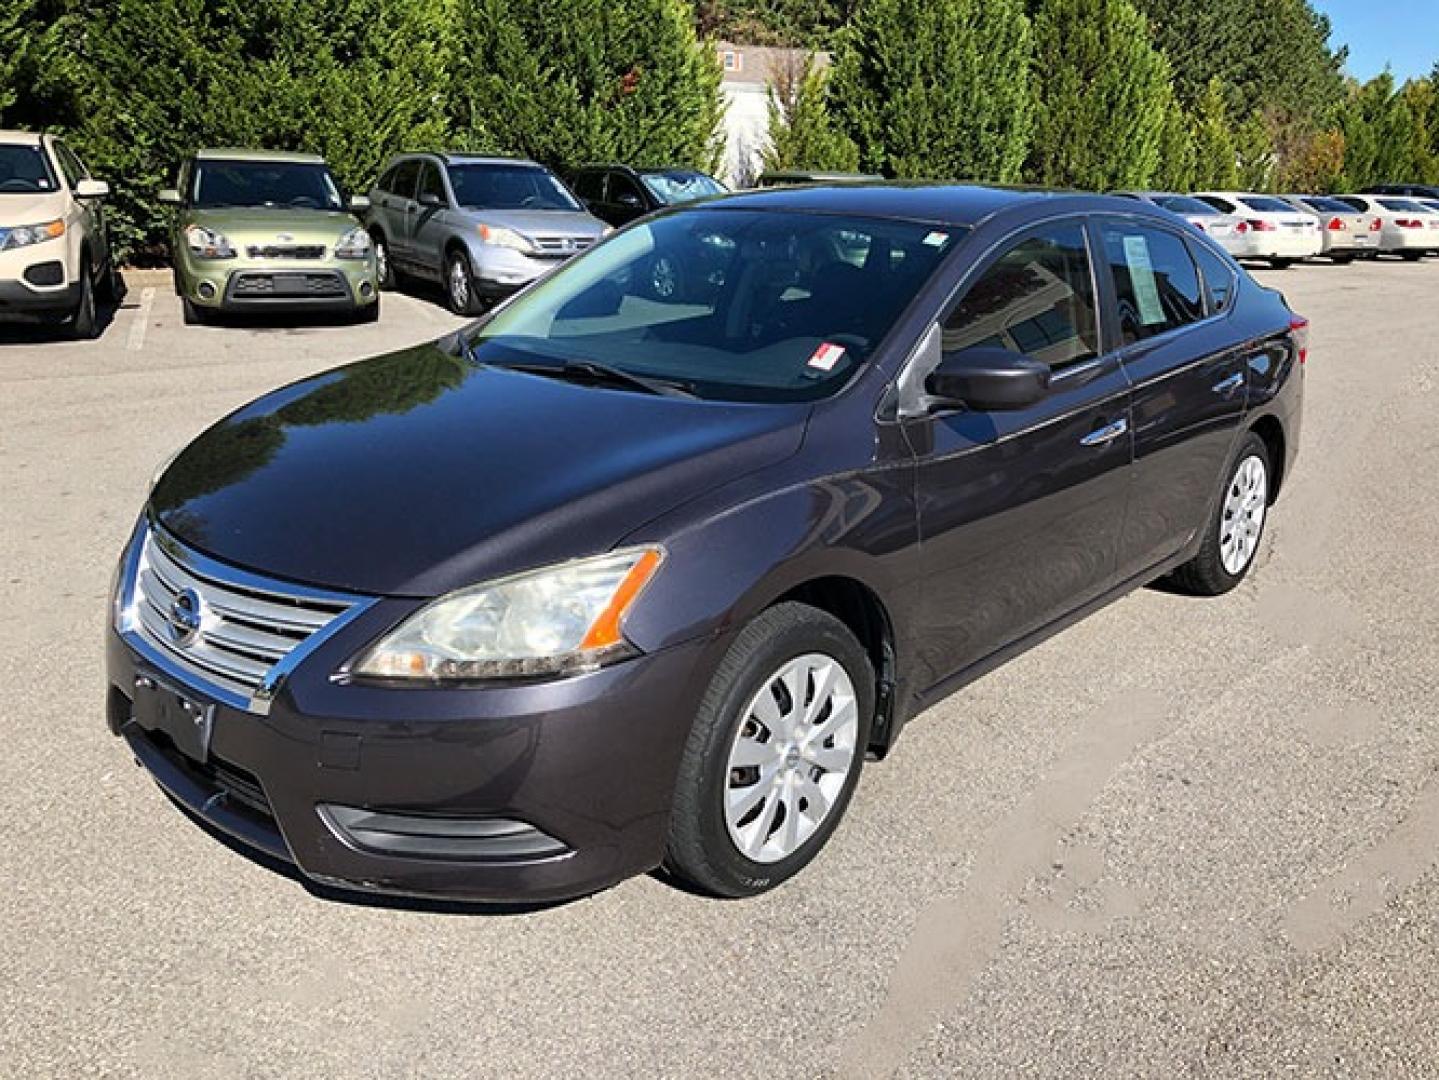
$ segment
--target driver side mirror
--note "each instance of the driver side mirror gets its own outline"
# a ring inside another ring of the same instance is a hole
[[[421,206],[429,208],[439,208],[444,205],[444,201],[438,193],[432,192],[423,192],[418,197],[418,202]]]
[[[158,202],[163,205],[172,206],[178,206],[181,202],[181,198],[178,190],[173,188],[161,189],[158,193]]]
[[[368,211],[371,207],[370,199],[364,195],[355,195],[349,199],[349,207],[351,211],[358,212]]]
[[[1040,401],[1048,394],[1051,370],[1047,364],[1004,348],[981,346],[946,354],[924,383],[932,408],[966,406],[977,411],[1002,411],[1023,409]]]
[[[97,199],[109,196],[110,192],[109,185],[104,181],[88,178],[77,181],[74,190],[75,197],[81,199]]]

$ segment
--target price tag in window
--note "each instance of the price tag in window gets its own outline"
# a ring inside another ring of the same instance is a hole
[[[1123,241],[1124,253],[1142,324],[1148,326],[1163,324],[1166,320],[1147,242],[1142,236],[1124,236]]]

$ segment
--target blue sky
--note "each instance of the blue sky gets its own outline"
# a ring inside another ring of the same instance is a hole
[[[1360,79],[1368,79],[1381,72],[1387,63],[1399,80],[1430,73],[1439,57],[1439,0],[1312,0],[1314,6],[1328,15],[1333,26],[1331,46],[1349,45],[1348,72]]]

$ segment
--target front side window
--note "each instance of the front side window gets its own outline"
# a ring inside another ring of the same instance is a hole
[[[425,162],[421,167],[417,199],[430,196],[439,200],[440,204],[445,204],[447,200],[442,181],[437,167],[433,163]]]
[[[607,201],[616,204],[623,203],[627,200],[632,204],[643,205],[643,198],[638,186],[629,176],[619,173],[612,173],[609,178]]]
[[[734,401],[784,402],[817,400],[834,392],[867,363],[896,320],[965,231],[961,228],[830,214],[781,213],[716,208],[680,212],[627,229],[579,257],[496,313],[471,342],[474,359],[482,363],[530,369],[599,364],[672,385],[703,398]],[[860,237],[867,255],[859,265],[851,260]]]
[[[326,165],[311,163],[208,159],[195,162],[190,202],[195,208],[252,207],[340,210],[343,206],[338,186]]]
[[[579,210],[580,206],[566,188],[549,170],[533,165],[482,163],[465,164],[448,165],[450,181],[459,205],[468,209],[489,210]]]
[[[1100,353],[1092,271],[1083,226],[1075,222],[1047,228],[1017,243],[981,275],[943,324],[942,347],[946,354],[977,346],[1001,347],[1042,361],[1057,369],[1091,359]]]
[[[393,193],[407,199],[414,199],[419,170],[419,162],[415,160],[406,160],[398,165],[393,171],[389,190]]]
[[[719,182],[702,173],[681,171],[642,174],[641,181],[661,205],[673,205],[708,196],[723,194],[727,190]]]
[[[1127,345],[1197,321],[1204,317],[1204,307],[1197,270],[1184,239],[1165,230],[1120,222],[1105,222],[1102,229],[1106,257],[1114,280],[1119,319],[1119,330],[1122,343]]]
[[[83,179],[88,179],[90,175],[88,170],[68,146],[58,140],[54,145],[55,153],[67,182],[72,189]]]
[[[32,144],[0,143],[0,195],[49,193],[58,190],[58,184],[47,157],[42,148]]]

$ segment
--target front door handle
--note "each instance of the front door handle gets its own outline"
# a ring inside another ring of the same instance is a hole
[[[1095,447],[1107,445],[1127,433],[1128,429],[1127,419],[1121,418],[1092,432],[1080,439],[1080,444],[1087,447]]]
[[[1242,387],[1245,381],[1244,373],[1236,373],[1215,384],[1212,388],[1213,393],[1221,395],[1227,395]]]

